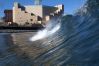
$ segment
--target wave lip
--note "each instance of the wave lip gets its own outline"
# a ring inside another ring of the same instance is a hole
[[[48,27],[47,27],[43,30],[38,31],[36,35],[32,36],[30,39],[30,41],[36,41],[47,37],[55,33],[60,29],[61,25],[59,22],[58,24],[57,24],[53,27],[51,27],[55,24],[51,25],[53,24],[48,25]]]

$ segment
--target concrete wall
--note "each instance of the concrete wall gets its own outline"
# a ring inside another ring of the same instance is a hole
[[[26,7],[26,11],[29,13],[32,13],[36,15],[41,17],[42,19],[43,17],[43,6],[41,5],[36,5],[32,6],[24,6]]]
[[[31,24],[36,23],[38,17],[30,13],[28,13],[25,11],[24,11],[20,8],[18,8],[18,3],[15,3],[13,9],[13,22],[19,24],[20,25],[24,25],[26,22],[33,23]]]
[[[64,5],[60,4],[61,5],[54,6],[58,8],[56,11],[56,13],[60,14],[58,15],[63,15],[64,13]]]
[[[54,13],[58,8],[50,6],[43,6],[43,10],[44,16],[49,15],[51,14],[49,13]]]
[[[64,5],[60,4],[62,5],[53,6],[55,7],[48,6],[44,6],[43,9],[44,17],[43,17],[45,21],[45,22],[51,20],[49,19],[57,18],[62,16],[64,12]]]

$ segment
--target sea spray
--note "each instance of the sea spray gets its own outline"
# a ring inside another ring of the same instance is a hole
[[[38,31],[36,35],[33,36],[28,40],[32,41],[36,41],[47,37],[50,36],[56,32],[60,29],[61,25],[60,21],[58,19],[56,20],[52,20],[47,24],[45,29]]]

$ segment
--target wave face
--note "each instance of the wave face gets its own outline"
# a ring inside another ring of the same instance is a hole
[[[99,66],[99,52],[98,54],[99,50],[99,13],[98,15],[99,11],[99,0],[88,0],[86,4],[73,15],[69,15],[65,16],[62,18],[61,27],[57,33],[53,34],[53,36],[48,37],[48,40],[43,43],[48,44],[57,44],[58,46],[41,55],[34,60],[34,65],[41,66],[46,66],[50,64],[50,66],[67,66],[71,65],[76,66]]]

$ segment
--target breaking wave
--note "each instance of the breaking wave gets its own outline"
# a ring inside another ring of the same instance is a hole
[[[61,26],[61,24],[59,23],[55,23],[55,21],[51,21],[51,22],[47,24],[45,29],[38,31],[36,35],[32,36],[30,39],[30,41],[36,41],[47,37],[53,34],[59,30]]]

